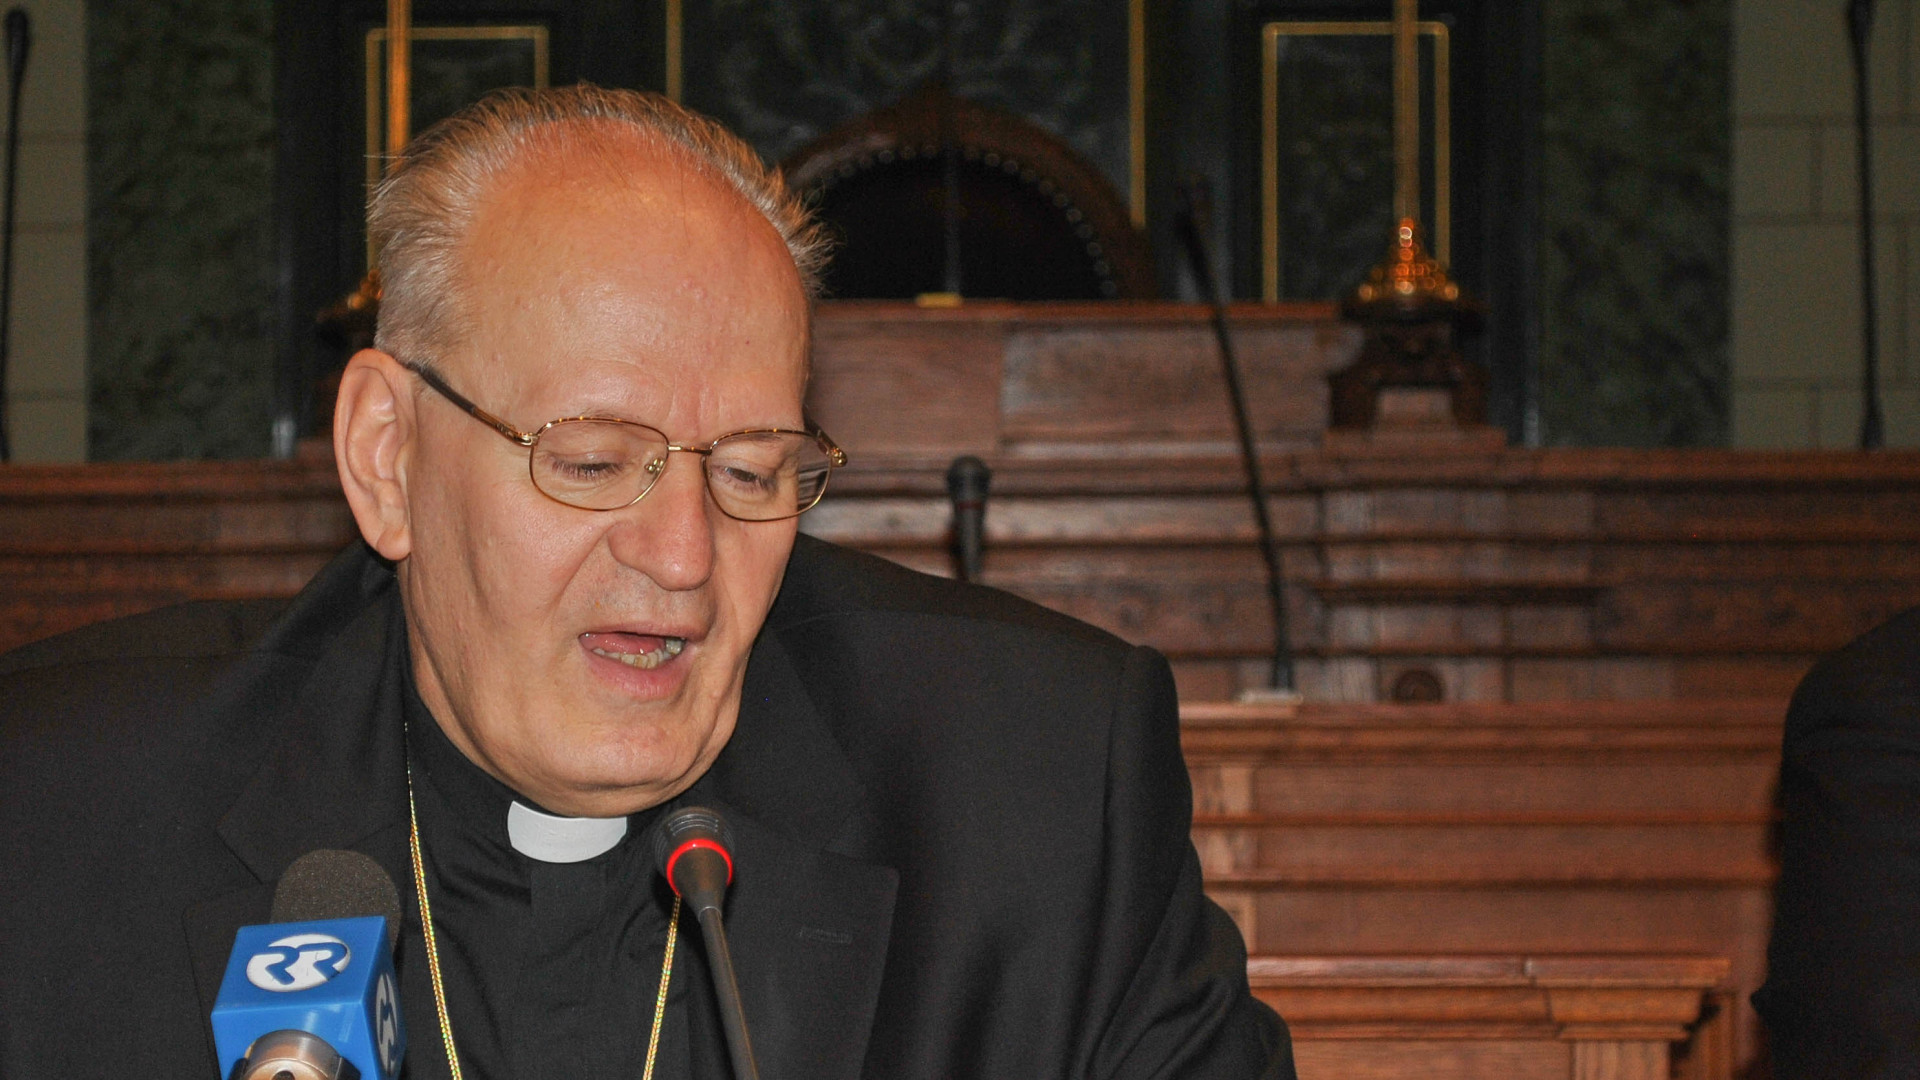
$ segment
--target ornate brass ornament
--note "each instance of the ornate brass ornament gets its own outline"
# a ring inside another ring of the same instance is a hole
[[[1400,220],[1387,258],[1370,270],[1368,277],[1355,291],[1349,305],[1349,312],[1364,319],[1373,305],[1388,303],[1401,307],[1455,303],[1461,299],[1461,290],[1450,278],[1444,265],[1428,254],[1421,240],[1421,231],[1415,219],[1408,217]]]

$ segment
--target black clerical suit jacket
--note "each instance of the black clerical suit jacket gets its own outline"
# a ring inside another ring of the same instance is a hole
[[[749,663],[738,730],[700,789],[732,815],[740,873],[728,899],[728,926],[758,1058],[768,1080],[990,1077],[1293,1077],[1285,1028],[1248,994],[1243,945],[1232,923],[1202,893],[1170,673],[1159,655],[992,590],[956,585],[803,537]],[[103,1076],[130,1059],[157,1077],[215,1076],[207,1018],[237,926],[266,921],[275,879],[295,857],[318,848],[352,848],[373,855],[402,886],[408,923],[398,951],[412,1078],[446,1076],[409,874],[400,688],[380,660],[403,627],[392,569],[359,545],[331,563],[292,604],[195,604],[88,628],[0,658],[0,1078]]]
[[[1786,725],[1779,790],[1781,859],[1766,983],[1752,998],[1767,1027],[1775,1075],[1785,1080],[1885,1080],[1920,1078],[1920,612],[1909,610],[1818,663],[1794,694]]]

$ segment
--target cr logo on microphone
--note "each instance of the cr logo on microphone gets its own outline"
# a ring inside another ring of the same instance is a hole
[[[272,942],[266,950],[256,954],[249,959],[246,970],[249,981],[260,989],[277,992],[293,992],[307,990],[322,985],[346,969],[350,959],[350,951],[345,943],[333,936],[315,933],[290,935]]]
[[[398,1010],[397,990],[391,972],[383,972],[377,983],[375,1001],[375,1041],[382,1068],[389,1075],[397,1075],[399,1070],[400,1017]]]

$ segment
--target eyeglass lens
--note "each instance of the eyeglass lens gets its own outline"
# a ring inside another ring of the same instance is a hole
[[[541,433],[530,457],[532,479],[542,492],[561,502],[588,509],[609,510],[627,506],[645,495],[666,469],[669,443],[662,434],[644,425],[587,420],[557,422]],[[704,458],[707,485],[717,506],[730,517],[751,521],[775,520],[800,514],[819,500],[831,469],[827,452],[815,437],[795,432],[748,432],[722,438]]]

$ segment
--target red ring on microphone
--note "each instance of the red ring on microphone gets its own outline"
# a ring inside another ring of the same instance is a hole
[[[674,877],[674,869],[678,859],[689,850],[700,848],[711,850],[722,856],[727,868],[729,886],[733,878],[733,864],[729,852],[721,844],[709,839],[697,837],[688,840],[677,846],[667,859],[664,874],[675,894],[680,896],[680,891]]]

